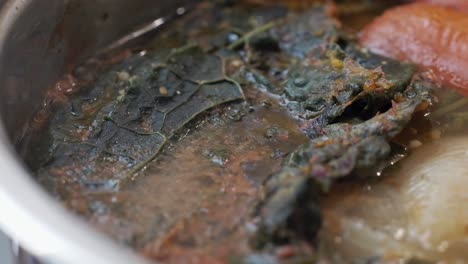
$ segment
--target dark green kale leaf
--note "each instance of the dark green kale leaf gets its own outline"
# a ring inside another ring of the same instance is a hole
[[[287,18],[285,23],[279,23],[277,27],[273,28],[270,33],[272,38],[277,41],[280,48],[289,55],[301,59],[307,58],[311,52],[324,46],[324,44],[334,42],[338,36],[338,25],[336,20],[326,14],[324,7],[317,7],[319,8],[314,8],[301,14],[297,14],[293,13]]]
[[[290,155],[283,165],[282,169],[268,180],[264,188],[262,201],[258,209],[258,214],[262,219],[259,238],[263,240],[282,241],[298,236],[313,242],[320,225],[321,218],[318,204],[319,194],[327,191],[332,183],[337,179],[348,176],[361,169],[373,169],[381,163],[387,162],[391,151],[389,141],[399,133],[411,119],[414,112],[421,103],[431,100],[430,92],[432,84],[416,76],[409,88],[401,94],[400,103],[394,103],[389,110],[366,121],[357,124],[339,123],[328,125],[321,128],[321,136],[313,139]]]
[[[260,243],[283,242],[300,238],[314,241],[321,221],[318,199],[335,180],[377,167],[381,168],[388,164],[393,150],[390,142],[408,123],[418,105],[431,99],[429,91],[433,85],[422,78],[416,77],[414,66],[379,56],[362,50],[340,33],[336,21],[328,16],[321,7],[298,14],[293,12],[290,16],[254,27],[227,48],[231,51],[237,51],[243,64],[238,71],[230,71],[230,76],[243,84],[249,84],[259,89],[280,95],[285,106],[301,125],[302,129],[312,140],[291,154],[280,171],[267,180],[256,214],[261,222],[257,238]],[[232,52],[221,53],[232,57]]]
[[[290,113],[302,123],[303,129],[311,138],[317,137],[321,127],[336,122],[341,122],[351,119],[367,120],[379,112],[383,112],[390,108],[393,97],[406,89],[415,71],[414,66],[402,63],[370,53],[363,51],[340,33],[336,21],[328,16],[323,8],[315,8],[300,14],[295,14],[274,22],[274,26],[261,33],[261,37],[255,38],[246,43],[247,63],[243,73],[233,77],[240,83],[248,82],[256,87],[282,96],[285,104]],[[268,46],[258,44],[265,43],[265,39],[270,39]],[[255,33],[258,28],[251,31]]]
[[[44,173],[63,174],[72,179],[79,179],[78,185],[91,186],[113,189],[118,188],[119,184],[132,179],[133,175],[142,169],[155,158],[162,148],[175,133],[198,115],[209,109],[224,103],[245,98],[238,83],[224,76],[223,58],[203,52],[198,46],[188,46],[173,50],[166,59],[160,60],[160,56],[144,58],[132,58],[99,77],[93,86],[89,87],[86,94],[74,99],[60,112],[52,123],[51,130],[57,146],[47,168],[42,170]],[[76,111],[69,111],[72,107]]]
[[[304,121],[304,129],[311,138],[318,136],[317,129],[331,123],[344,121],[350,118],[365,120],[380,112],[386,111],[391,105],[391,101],[395,95],[405,90],[414,74],[414,66],[400,63],[393,60],[384,58],[374,55],[365,56],[375,61],[375,65],[365,64],[364,66],[335,45],[329,45],[322,56],[310,64],[299,63],[289,71],[289,79],[285,85],[285,96],[287,100],[287,107],[294,116]]]
[[[188,80],[199,84],[204,83],[220,81],[224,80],[225,78],[223,62],[218,56],[203,52],[201,48],[197,46],[189,46],[175,51],[167,60],[167,67],[179,76],[182,76]]]

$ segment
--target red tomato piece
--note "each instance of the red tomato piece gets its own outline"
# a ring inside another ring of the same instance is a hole
[[[427,3],[436,4],[438,5],[450,7],[461,11],[468,12],[468,1],[466,0],[416,0],[416,2],[420,2]]]
[[[361,44],[376,53],[401,60],[407,61],[417,64],[426,69],[432,70],[443,84],[454,88],[468,96],[468,15],[451,9],[429,4],[415,3],[392,8],[376,19],[361,32],[360,39]]]

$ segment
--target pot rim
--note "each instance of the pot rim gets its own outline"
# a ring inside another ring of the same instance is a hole
[[[102,264],[144,264],[149,262],[140,257],[129,249],[119,245],[98,232],[76,216],[71,214],[41,188],[24,166],[14,149],[7,135],[3,122],[0,122],[0,213],[0,228],[27,250],[48,263],[81,264],[85,263]],[[9,36],[10,30],[23,10],[32,4],[33,0],[24,0],[20,1],[0,1],[0,50],[4,50],[4,44]]]

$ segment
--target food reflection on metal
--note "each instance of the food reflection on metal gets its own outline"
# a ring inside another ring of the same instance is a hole
[[[128,47],[135,44],[132,42],[141,42],[144,37],[148,37],[148,35],[156,33],[165,23],[169,23],[175,19],[179,17],[184,15],[192,6],[186,6],[177,8],[175,13],[171,15],[164,17],[158,18],[147,24],[135,30],[129,34],[120,38],[113,43],[109,45],[104,49],[97,52],[98,56],[100,54],[107,53],[114,50],[125,47]]]

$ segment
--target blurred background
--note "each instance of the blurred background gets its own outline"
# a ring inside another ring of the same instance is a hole
[[[12,246],[10,241],[4,234],[0,232],[0,263],[11,264],[17,264],[17,262],[15,262],[13,255]]]

